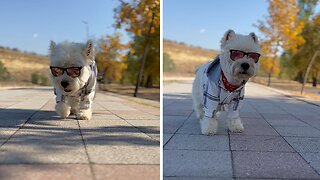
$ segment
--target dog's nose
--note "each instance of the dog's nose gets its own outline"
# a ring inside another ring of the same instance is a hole
[[[245,69],[245,71],[249,69],[250,65],[247,63],[242,63],[241,66],[243,69],[244,71]]]
[[[61,81],[61,86],[65,88],[69,85],[69,82],[65,81]]]

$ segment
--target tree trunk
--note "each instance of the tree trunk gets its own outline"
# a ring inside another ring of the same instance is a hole
[[[153,82],[152,75],[148,75],[146,84],[145,85],[146,88],[151,88],[153,86]]]
[[[271,84],[271,78],[273,71],[273,64],[269,72],[268,77],[268,82],[267,86],[270,86]]]
[[[145,44],[142,57],[140,68],[137,79],[135,90],[133,96],[136,97],[137,97],[139,86],[140,83],[141,85],[141,81],[143,74],[145,64],[148,51],[149,42],[151,30],[152,28],[155,15],[155,14],[153,11],[152,17],[152,21],[151,21],[147,35]]]
[[[303,74],[305,74],[301,71],[300,70],[297,74],[296,79],[296,81],[300,82],[298,83],[303,83]]]

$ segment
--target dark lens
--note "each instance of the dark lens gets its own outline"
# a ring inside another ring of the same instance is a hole
[[[78,77],[80,75],[81,69],[82,68],[76,67],[70,67],[72,68],[67,68],[67,74],[72,77],[75,78],[73,77]]]
[[[51,71],[54,76],[59,76],[63,74],[63,69],[58,67],[51,67]]]
[[[256,64],[258,62],[260,55],[261,54],[255,53],[248,53],[248,58],[250,58],[254,60]]]
[[[244,57],[244,53],[240,51],[234,50],[230,50],[230,58],[235,61],[236,60],[240,59]]]

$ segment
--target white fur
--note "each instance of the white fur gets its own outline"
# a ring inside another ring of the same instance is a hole
[[[59,44],[57,44],[51,41],[50,50],[50,66],[63,67],[63,68],[72,67],[83,67],[80,76],[75,78],[69,77],[65,71],[63,75],[56,77],[50,73],[53,85],[58,94],[63,94],[67,100],[57,103],[55,108],[58,115],[64,118],[69,117],[70,113],[74,113],[78,119],[83,119],[87,120],[91,119],[92,115],[91,105],[93,97],[95,92],[93,90],[90,94],[81,99],[78,95],[80,89],[84,87],[88,80],[92,72],[90,66],[94,61],[94,48],[92,42],[88,41],[86,45],[85,44],[64,42]],[[61,81],[66,81],[70,84],[65,88],[61,86]],[[90,108],[85,108],[83,104],[88,101],[90,101]]]
[[[254,33],[250,33],[249,35],[243,35],[237,34],[232,30],[228,30],[225,34],[221,41],[221,47],[220,60],[221,68],[230,84],[239,85],[244,81],[248,81],[249,78],[255,76],[259,68],[259,63],[256,63],[246,57],[236,61],[231,61],[229,51],[230,49],[239,50],[246,52],[255,52],[260,53],[259,44],[258,39]],[[201,133],[205,135],[213,135],[217,133],[218,125],[218,113],[216,113],[216,116],[212,118],[204,116],[203,103],[203,96],[202,81],[204,73],[204,69],[210,64],[208,63],[203,65],[196,71],[196,75],[193,84],[192,94],[193,102],[193,107],[195,111],[197,117],[200,121]],[[243,132],[244,128],[239,115],[239,110],[235,111],[231,110],[233,111],[228,111],[227,117],[229,130],[233,132]],[[248,63],[251,67],[247,70],[247,74],[240,74],[244,70],[241,66],[242,63]]]

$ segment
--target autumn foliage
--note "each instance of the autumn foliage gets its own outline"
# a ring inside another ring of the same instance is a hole
[[[304,22],[298,19],[299,7],[296,0],[270,0],[268,9],[269,15],[265,17],[264,21],[258,21],[258,25],[255,25],[263,35],[261,46],[262,53],[264,58],[261,61],[261,70],[269,74],[269,76],[273,75],[277,75],[279,72],[279,64],[277,60],[281,51],[286,51],[295,54],[300,46],[304,44],[305,40],[301,35],[301,33],[304,27]]]

